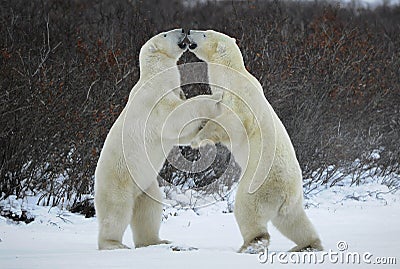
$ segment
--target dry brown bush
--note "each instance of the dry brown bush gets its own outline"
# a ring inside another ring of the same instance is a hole
[[[283,121],[292,138],[305,178],[320,184],[335,184],[339,179],[312,172],[325,170],[329,165],[357,175],[371,167],[378,167],[376,174],[388,177],[386,183],[395,186],[398,179],[388,175],[399,174],[400,86],[400,8],[383,6],[373,10],[344,8],[320,2],[309,3],[272,1],[212,2],[189,8],[185,7],[178,1],[171,2],[147,1],[51,0],[47,1],[0,0],[0,127],[0,193],[3,198],[12,194],[22,197],[33,194],[41,194],[41,203],[57,204],[67,200],[72,204],[80,200],[82,194],[93,193],[93,173],[107,132],[127,101],[128,92],[138,79],[138,52],[143,43],[155,33],[171,28],[214,29],[236,37],[248,68],[261,82],[266,96]],[[207,93],[208,89],[203,86],[189,92]],[[371,158],[371,151],[380,150],[380,159]],[[354,176],[354,183],[362,183],[362,176]],[[361,160],[354,166],[354,159]]]

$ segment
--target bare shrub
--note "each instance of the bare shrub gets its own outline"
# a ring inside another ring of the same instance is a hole
[[[238,1],[216,1],[185,7],[180,2],[88,0],[10,1],[0,0],[0,6],[0,98],[0,193],[3,198],[9,196],[39,195],[42,204],[76,203],[86,194],[93,192],[93,174],[101,148],[110,127],[125,105],[130,90],[139,77],[138,52],[145,41],[157,32],[170,28],[215,29],[235,37],[242,51],[247,67],[261,82],[266,96],[281,118],[292,138],[305,179],[322,184],[335,184],[341,180],[334,177],[322,177],[318,172],[334,167],[354,176],[353,184],[362,184],[362,171],[373,168],[375,175],[383,177],[385,184],[398,187],[398,178],[391,175],[400,174],[399,158],[400,104],[399,78],[400,62],[399,7],[382,6],[374,10],[344,8],[324,2]],[[207,84],[184,87],[187,98],[200,94],[210,94]],[[193,61],[191,54],[186,54],[181,62]],[[379,150],[379,158],[370,158],[374,150]],[[172,174],[163,168],[162,173]]]

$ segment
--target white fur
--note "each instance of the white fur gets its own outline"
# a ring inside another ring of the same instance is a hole
[[[283,234],[298,245],[291,251],[299,251],[309,249],[322,250],[321,242],[318,235],[303,209],[302,175],[290,138],[284,126],[264,96],[261,84],[246,70],[240,50],[233,39],[223,34],[210,30],[208,31],[191,31],[189,39],[198,45],[192,52],[208,64],[209,81],[213,86],[212,91],[219,91],[218,86],[225,88],[222,102],[226,107],[225,111],[213,120],[207,123],[192,142],[193,146],[198,146],[202,140],[210,139],[215,142],[220,142],[230,148],[236,160],[243,170],[237,192],[234,211],[244,242],[239,252],[257,252],[268,245],[270,237],[267,230],[267,222],[271,221],[278,229]]]
[[[105,141],[95,172],[95,206],[99,226],[98,245],[99,249],[110,249],[127,248],[122,242],[122,237],[126,227],[130,224],[132,230],[135,246],[138,247],[169,242],[158,238],[162,212],[162,197],[156,178],[166,156],[176,142],[190,141],[200,129],[201,121],[194,122],[183,128],[185,124],[198,117],[214,117],[218,115],[219,111],[217,102],[205,96],[199,96],[186,101],[181,99],[180,78],[176,63],[184,51],[177,45],[182,36],[181,30],[173,30],[168,32],[159,34],[150,39],[141,49],[139,57],[141,74],[139,80],[132,90],[130,94],[128,103],[112,127]]]

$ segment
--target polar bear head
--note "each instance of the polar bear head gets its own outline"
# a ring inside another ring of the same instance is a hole
[[[236,43],[235,39],[230,37],[227,35],[211,30],[203,31],[193,30],[189,30],[187,37],[190,43],[189,46],[189,50],[195,54],[198,58],[208,63],[212,63],[225,65],[236,69],[240,68],[244,68],[244,62],[239,48]]]
[[[150,74],[154,74],[163,70],[164,69],[175,66],[178,60],[187,49],[187,45],[184,41],[186,37],[185,31],[182,29],[175,29],[166,32],[162,32],[154,36],[147,41],[142,47],[140,51],[139,57],[140,67],[141,73]]]

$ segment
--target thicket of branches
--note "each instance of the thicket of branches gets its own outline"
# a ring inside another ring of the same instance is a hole
[[[180,1],[112,1],[88,0],[8,1],[0,0],[0,193],[3,198],[13,194],[22,197],[32,194],[41,194],[40,203],[56,204],[68,199],[72,204],[80,200],[82,195],[92,193],[95,167],[107,132],[126,103],[129,92],[138,79],[138,53],[145,41],[158,32],[173,28],[214,29],[236,37],[248,68],[262,84],[266,96],[286,126],[294,144],[305,177],[318,184],[334,184],[342,178],[329,177],[338,169],[354,174],[354,182],[360,183],[362,172],[374,166],[378,175],[400,174],[400,152],[398,140],[400,136],[400,8],[383,6],[374,10],[341,8],[335,4],[270,1],[220,1],[186,8]],[[390,176],[386,183],[396,185],[398,179]],[[165,175],[173,174],[167,163],[163,170]],[[195,88],[198,93],[208,92],[205,87]],[[185,55],[184,61],[192,56]]]

